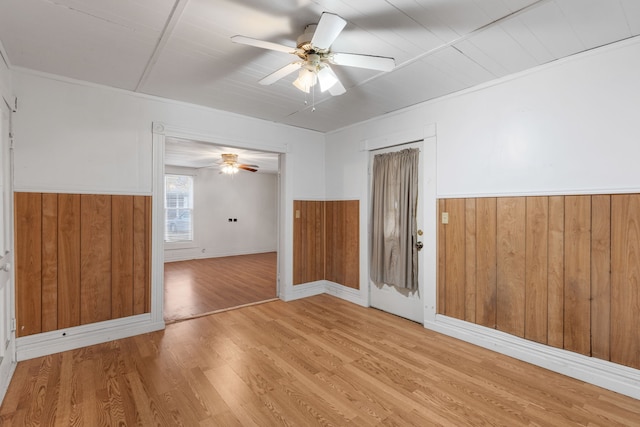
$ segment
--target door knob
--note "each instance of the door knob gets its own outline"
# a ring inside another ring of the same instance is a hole
[[[417,242],[416,243],[416,247],[419,252],[423,247],[423,242],[419,241]]]

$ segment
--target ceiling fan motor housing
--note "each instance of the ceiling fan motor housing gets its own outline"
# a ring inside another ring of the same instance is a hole
[[[305,27],[304,31],[297,39],[297,47],[305,51],[305,52],[314,50],[313,45],[312,47],[311,41],[317,28],[317,24],[310,24]]]

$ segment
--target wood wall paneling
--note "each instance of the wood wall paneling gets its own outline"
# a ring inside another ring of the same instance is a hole
[[[151,254],[151,198],[146,196],[124,196],[35,193],[15,193],[16,301],[18,337],[91,323],[150,311]],[[118,275],[114,281],[112,271]]]
[[[548,263],[547,320],[547,344],[559,348],[564,348],[564,237],[565,229],[564,196],[551,196],[549,199]]]
[[[293,281],[294,285],[325,279],[355,289],[359,289],[359,258],[360,254],[359,243],[359,200],[329,201],[309,201],[295,200],[294,205],[294,232]]]
[[[17,326],[16,336],[20,337],[40,332],[42,327],[41,307],[42,301],[42,260],[41,256],[42,234],[42,198],[40,194],[32,193],[15,193],[14,202],[16,272],[15,277],[20,286],[16,288],[16,304]]]
[[[150,306],[150,296],[146,288],[146,284],[149,280],[150,276],[150,235],[151,231],[149,226],[150,224],[151,207],[148,199],[138,198],[134,198],[133,201],[133,314],[141,314],[147,312]]]
[[[111,295],[112,301],[112,315],[117,318],[133,315],[133,253],[133,196],[122,196],[112,200],[112,251],[113,255],[112,260],[112,291]]]
[[[325,219],[324,214],[325,210],[323,201],[308,201],[296,200],[294,203],[294,271],[293,278],[294,280],[293,285],[323,280],[325,276],[325,255],[324,250],[325,238],[324,231]]]
[[[310,270],[315,270],[313,274],[314,277],[318,277],[324,280],[326,273],[326,258],[325,254],[326,248],[326,237],[325,232],[326,228],[325,206],[325,202],[318,202],[313,205],[314,211],[314,217],[319,220],[314,222],[312,229],[313,236],[312,240],[315,244],[312,249],[312,252],[316,260],[308,266]]]
[[[466,217],[465,208],[466,204],[464,199],[448,199],[446,202],[446,211],[448,212],[447,239],[445,261],[446,264],[445,273],[447,284],[447,290],[445,294],[445,315],[461,319],[465,319],[465,276],[466,272],[465,251],[465,221]]]
[[[111,282],[112,257],[111,242],[112,235],[111,212],[111,197],[107,195],[81,195],[81,202],[81,307],[81,324],[87,324],[111,319]]]
[[[58,325],[58,329],[66,328],[80,325],[80,251],[80,194],[58,194],[58,201]]]
[[[42,299],[41,303],[42,323],[41,332],[53,331],[58,329],[58,199],[57,194],[47,193],[41,194],[42,204]]]
[[[525,255],[526,203],[524,197],[506,197],[497,199],[497,301],[496,305],[497,329],[524,338],[525,288]]]
[[[591,310],[590,306],[591,234],[591,196],[565,196],[565,250],[564,254],[565,262],[564,270],[565,274],[564,309],[564,348],[576,352],[586,355],[591,355],[590,342]]]
[[[591,271],[591,350],[592,356],[606,360],[610,360],[611,300],[611,195],[593,195],[592,202]]]
[[[465,305],[465,320],[471,322],[476,322],[476,301],[477,285],[476,281],[477,263],[476,242],[477,244],[476,231],[476,199],[466,199],[465,204]]]
[[[481,198],[476,200],[476,238],[477,256],[476,265],[477,269],[476,276],[476,323],[492,328],[496,328],[497,317],[496,313],[497,297],[497,198]]]
[[[611,361],[640,369],[640,219],[640,195],[618,195],[612,196],[611,207],[611,249],[612,253],[611,270],[611,345],[610,349]]]
[[[437,312],[499,330],[534,341],[640,369],[640,237],[640,194],[543,196],[438,200],[439,216],[444,212],[449,212],[449,224],[438,223],[438,303]]]
[[[526,200],[525,263],[526,268],[525,275],[525,338],[542,343],[547,343],[548,317],[547,313],[548,303],[548,228],[549,206],[547,197],[527,197]]]
[[[439,199],[437,203],[438,205],[437,245],[437,297],[436,312],[439,314],[444,314],[446,309],[446,230],[446,226],[442,221],[442,215],[446,210],[446,199]]]
[[[346,201],[325,201],[326,227],[326,280],[359,290],[359,201],[354,200]]]

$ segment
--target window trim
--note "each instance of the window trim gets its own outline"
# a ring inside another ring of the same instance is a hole
[[[165,169],[162,175],[162,180],[163,184],[162,188],[163,222],[163,242],[165,250],[192,249],[198,247],[196,233],[195,234],[197,219],[195,197],[197,182],[197,172],[188,168],[182,168],[165,166]],[[182,175],[191,177],[193,181],[193,206],[191,210],[192,216],[192,224],[194,231],[191,241],[169,242],[165,240],[164,228],[166,220],[166,189],[165,180],[167,175]]]

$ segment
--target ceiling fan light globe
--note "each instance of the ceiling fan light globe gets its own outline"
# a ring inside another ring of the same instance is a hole
[[[317,83],[317,77],[315,73],[303,67],[300,71],[297,79],[293,83],[294,86],[305,93],[309,93],[311,88]]]
[[[322,68],[317,74],[318,81],[319,81],[321,92],[324,92],[334,86],[338,81],[338,79],[332,69],[327,66]]]

